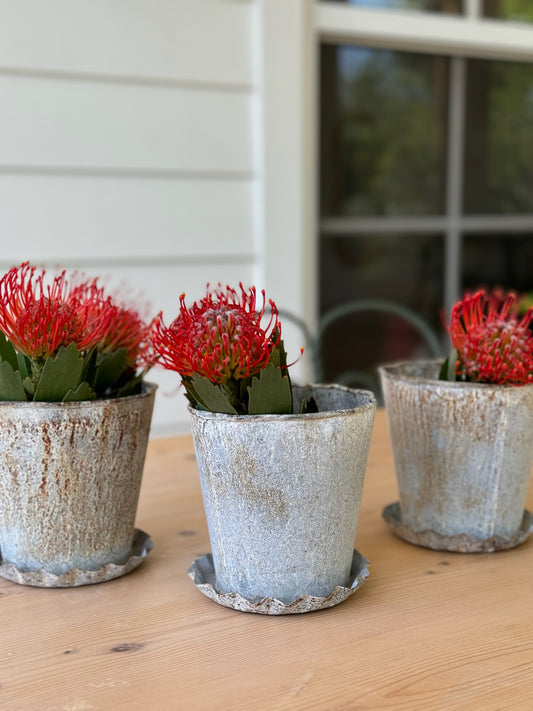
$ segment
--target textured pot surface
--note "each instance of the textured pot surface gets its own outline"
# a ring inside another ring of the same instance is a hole
[[[522,520],[529,477],[533,460],[533,385],[516,387],[499,385],[438,381],[439,363],[433,360],[383,366],[380,370],[398,482],[403,523],[415,531],[432,530],[444,535],[467,535],[478,540],[495,536],[512,537],[518,533]]]
[[[108,563],[122,563],[129,553],[134,533],[134,524],[156,387],[147,383],[142,394],[116,399],[69,403],[0,403],[0,548],[3,560],[22,570],[45,570],[57,576],[72,569],[95,570]]]
[[[320,412],[315,414],[233,416],[190,409],[194,438],[218,588],[220,592],[236,592],[249,601],[271,596],[287,603],[303,595],[328,596],[336,585],[346,585],[351,566],[360,500],[375,410],[375,401],[372,393],[335,386],[311,386],[306,394],[316,397]],[[297,412],[303,389],[294,387]]]

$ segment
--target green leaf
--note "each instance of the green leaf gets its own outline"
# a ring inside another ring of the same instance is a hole
[[[80,378],[80,382],[86,382],[92,386],[94,386],[94,383],[96,375],[96,364],[98,352],[96,347],[93,347],[89,352],[84,355],[84,360],[82,372]]]
[[[31,376],[32,370],[31,362],[29,358],[23,354],[17,353],[17,367],[20,372],[22,380]]]
[[[7,340],[3,332],[0,331],[0,360],[4,361],[9,363],[14,371],[18,370],[19,366],[17,358],[17,354],[11,342]]]
[[[35,385],[30,377],[29,376],[24,378],[23,383],[24,388],[30,400],[32,400],[35,392]]]
[[[123,397],[131,395],[140,393],[142,390],[143,378],[143,374],[141,373],[136,376],[130,379],[116,391],[115,397]]]
[[[19,370],[14,370],[11,364],[6,360],[1,362],[0,363],[0,400],[5,401],[27,401],[27,396],[23,385],[21,376]]]
[[[270,363],[260,372],[259,378],[253,377],[251,386],[247,389],[249,393],[248,414],[287,414],[292,412],[292,397],[290,381],[288,376],[284,375],[282,370]]]
[[[112,388],[116,385],[126,368],[126,358],[127,352],[125,348],[121,348],[117,350],[105,355],[97,362],[94,383],[95,390],[99,393],[104,393],[108,388]]]
[[[62,401],[63,402],[68,402],[83,401],[92,400],[96,399],[96,393],[92,389],[88,383],[85,381],[80,383],[78,387],[75,390],[71,389],[67,392]]]
[[[208,410],[207,406],[201,401],[199,396],[196,392],[194,387],[192,384],[192,377],[186,378],[182,376],[182,382],[185,388],[185,393],[188,400],[192,407],[203,410]]]
[[[36,385],[34,401],[61,402],[70,390],[75,390],[79,384],[84,362],[77,349],[76,344],[72,343],[67,347],[61,347],[55,357],[49,357],[45,362],[40,376]]]
[[[287,354],[284,347],[284,343],[281,339],[276,347],[274,347],[270,355],[269,364],[271,364],[278,368],[285,370],[287,367]],[[272,337],[277,337],[275,333]]]
[[[194,398],[205,410],[227,414],[238,414],[236,410],[224,394],[218,385],[214,384],[210,380],[195,373],[188,383],[183,382],[189,393],[189,390]]]
[[[457,360],[458,354],[457,349],[452,349],[450,353],[444,362],[439,373],[439,380],[452,381],[456,381],[457,377],[455,371],[455,367]]]
[[[193,408],[203,410],[207,409],[204,405],[200,403],[192,385],[192,378],[187,376],[182,376],[181,378],[185,391],[185,395],[189,403]]]

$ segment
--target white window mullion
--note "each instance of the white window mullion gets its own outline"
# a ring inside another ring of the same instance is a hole
[[[482,0],[465,0],[465,16],[469,19],[480,19],[482,16]]]
[[[371,234],[381,234],[385,232],[425,233],[432,232],[444,232],[448,225],[446,216],[393,216],[361,217],[344,216],[340,217],[327,217],[320,220],[320,229],[325,239],[328,235]]]
[[[461,227],[463,180],[464,146],[464,129],[466,90],[466,60],[459,58],[453,58],[450,62],[448,133],[447,177],[446,190],[446,207],[447,223],[445,251],[445,273],[444,296],[445,309],[447,313],[461,294]]]

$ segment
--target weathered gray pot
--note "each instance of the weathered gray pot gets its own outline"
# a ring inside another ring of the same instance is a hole
[[[438,381],[440,363],[435,360],[387,365],[380,368],[380,373],[398,481],[402,524],[414,532],[430,531],[443,536],[466,536],[473,540],[502,539],[500,547],[518,535],[521,526],[529,477],[533,460],[533,385],[514,386]],[[491,550],[495,548],[471,548],[471,550]]]
[[[312,414],[234,416],[191,409],[192,428],[216,575],[216,587],[222,593],[235,593],[252,602],[271,597],[288,604],[304,595],[327,597],[336,586],[346,585],[351,568],[360,501],[375,410],[375,401],[371,392],[351,390],[340,386],[310,386],[307,392],[317,399],[320,412]],[[295,387],[295,411],[298,411],[303,389]]]
[[[3,563],[11,564],[19,571],[43,570],[54,575],[61,575],[73,569],[96,570],[109,563],[120,564],[128,557],[132,545],[135,518],[156,387],[146,383],[143,393],[123,398],[70,403],[0,402],[0,549]]]

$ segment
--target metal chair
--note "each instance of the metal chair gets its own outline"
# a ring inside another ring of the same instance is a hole
[[[300,329],[305,341],[305,346],[310,354],[314,376],[314,381],[318,383],[324,380],[324,367],[322,355],[322,345],[326,333],[334,324],[351,315],[364,312],[377,312],[398,317],[410,324],[422,338],[432,357],[443,357],[443,345],[434,331],[420,316],[409,308],[397,303],[376,299],[364,299],[350,301],[335,307],[326,312],[321,318],[315,336],[304,321],[290,312],[284,310],[280,311],[280,318],[290,321]],[[355,382],[373,391],[381,404],[381,395],[378,376],[372,377],[363,371],[351,370],[345,370],[335,378],[335,382],[346,385]]]

